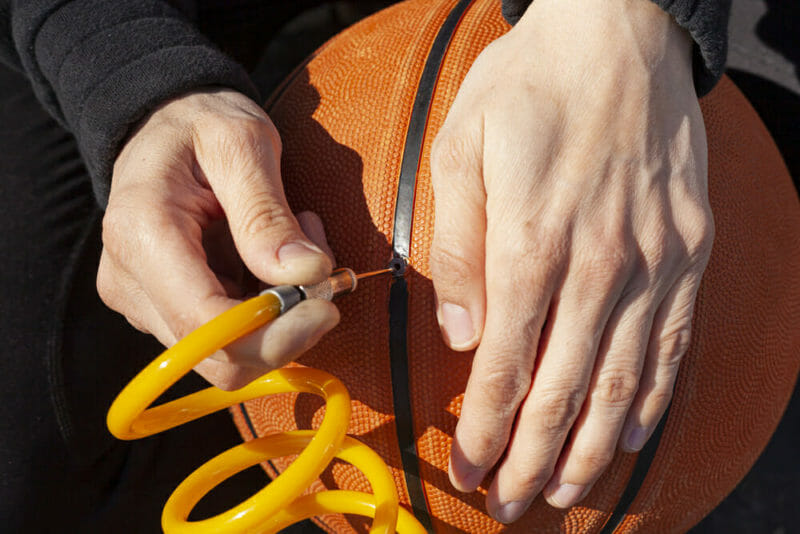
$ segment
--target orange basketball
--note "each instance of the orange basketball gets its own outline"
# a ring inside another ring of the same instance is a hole
[[[392,469],[402,503],[437,532],[670,532],[687,530],[718,504],[746,473],[768,441],[791,394],[800,363],[800,204],[786,169],[772,140],[750,105],[727,78],[701,103],[708,133],[710,195],[717,231],[712,257],[699,292],[691,348],[683,360],[673,401],[660,433],[639,455],[618,452],[610,467],[581,504],[563,512],[537,499],[523,517],[510,526],[494,522],[486,513],[483,493],[462,494],[450,487],[447,472],[449,450],[471,364],[469,355],[452,353],[443,343],[435,317],[428,256],[434,226],[429,160],[431,144],[471,64],[484,47],[508,30],[497,0],[410,0],[375,14],[335,37],[285,82],[267,106],[283,140],[283,178],[293,210],[315,210],[321,216],[339,264],[362,272],[387,266],[394,247],[407,241],[409,264],[403,276],[368,281],[357,293],[340,301],[342,323],[315,348],[300,359],[301,364],[326,370],[342,380],[353,397],[353,416],[348,432],[376,450]],[[309,396],[287,394],[250,401],[232,411],[244,438],[318,425],[322,402]],[[364,475],[345,463],[331,464],[312,490],[335,487],[370,491]],[[332,515],[316,519],[329,532],[365,531],[367,519]],[[269,461],[265,467],[272,475],[289,465],[291,458]]]

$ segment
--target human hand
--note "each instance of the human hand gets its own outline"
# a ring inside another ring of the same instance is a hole
[[[167,347],[260,288],[258,280],[272,284],[307,284],[321,281],[330,273],[333,261],[319,217],[307,211],[294,218],[286,202],[280,178],[280,140],[274,125],[260,107],[236,91],[210,88],[172,100],[155,110],[129,139],[115,162],[108,207],[103,221],[103,248],[97,278],[98,293],[108,306],[124,315],[134,327],[154,335]],[[195,369],[215,386],[228,390],[241,387],[270,370],[282,366],[315,344],[340,318],[336,307],[328,301],[311,300],[300,303],[286,314],[200,363]]]
[[[508,523],[518,518],[540,492],[551,505],[564,508],[581,501],[609,464],[617,447],[632,452],[642,448],[669,404],[680,361],[687,348],[695,296],[710,253],[714,226],[707,198],[707,152],[704,125],[692,82],[690,38],[653,3],[642,0],[536,0],[516,26],[481,54],[466,77],[432,150],[432,174],[436,205],[431,264],[439,319],[446,342],[456,351],[477,348],[451,452],[450,478],[457,490],[474,491],[492,466],[498,467],[488,491],[487,508],[495,519]]]

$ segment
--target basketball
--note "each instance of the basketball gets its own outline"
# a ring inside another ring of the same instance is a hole
[[[744,476],[768,442],[791,395],[800,365],[800,205],[793,183],[768,132],[742,94],[726,77],[701,102],[708,138],[710,199],[717,229],[713,252],[697,298],[691,345],[682,362],[671,406],[657,434],[639,454],[619,453],[586,498],[569,510],[553,509],[539,496],[521,519],[507,526],[496,522],[485,511],[485,487],[465,495],[452,488],[447,476],[450,447],[471,365],[471,355],[451,351],[442,340],[436,317],[428,257],[433,233],[433,201],[429,162],[432,143],[470,66],[485,46],[509,30],[496,0],[410,0],[375,14],[334,37],[288,78],[265,105],[283,140],[282,173],[288,199],[293,211],[312,210],[321,216],[338,263],[360,272],[389,266],[399,243],[407,242],[407,265],[402,273],[365,282],[358,292],[338,302],[342,323],[295,364],[322,369],[339,378],[351,392],[353,415],[347,432],[379,453],[392,471],[402,504],[435,532],[495,533],[500,532],[678,532],[688,530],[716,506]],[[322,417],[323,401],[306,394],[283,394],[252,400],[230,410],[244,439],[295,429],[316,428]],[[371,491],[364,475],[344,462],[333,462],[310,490],[337,488]],[[368,518],[329,514],[314,520],[329,533],[365,532],[369,526]],[[272,476],[283,471],[293,458],[280,458],[263,464]]]

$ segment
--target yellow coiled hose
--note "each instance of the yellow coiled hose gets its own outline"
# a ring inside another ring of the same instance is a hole
[[[257,329],[281,314],[281,300],[271,293],[266,293],[239,304],[197,329],[163,353],[138,374],[120,393],[108,411],[107,428],[119,439],[129,440],[149,436],[248,400],[276,393],[299,392],[316,394],[326,401],[325,416],[317,431],[301,430],[254,439],[224,452],[200,467],[179,485],[167,501],[162,516],[162,527],[167,534],[267,533],[277,531],[303,519],[326,513],[346,513],[374,517],[370,532],[414,534],[426,532],[414,516],[398,505],[397,491],[390,471],[381,458],[364,444],[345,435],[350,416],[350,396],[343,384],[336,378],[320,370],[304,368],[290,368],[273,371],[239,390],[227,392],[212,387],[152,408],[147,409],[157,398],[202,360],[237,339]],[[224,480],[253,465],[274,458],[300,453],[297,459],[267,486],[231,510],[204,520],[188,521],[189,514],[202,497]],[[374,494],[341,490],[327,491],[301,496],[305,490],[335,457],[352,464],[366,474]]]

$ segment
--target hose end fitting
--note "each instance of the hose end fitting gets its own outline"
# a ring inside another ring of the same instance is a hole
[[[303,294],[305,299],[322,299],[330,301],[342,295],[355,291],[358,283],[357,277],[354,271],[348,268],[341,268],[336,270],[325,280],[317,284],[309,285],[302,285],[298,287]]]

